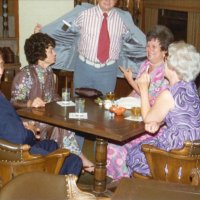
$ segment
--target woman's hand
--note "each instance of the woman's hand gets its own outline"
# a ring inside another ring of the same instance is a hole
[[[153,122],[148,122],[150,123],[146,123],[145,126],[145,130],[150,133],[155,133],[159,130],[160,124],[161,123]]]
[[[137,94],[140,94],[140,92],[136,82],[133,78],[132,76],[132,72],[131,68],[125,69],[125,68],[121,66],[119,67],[120,69],[124,74],[124,76],[130,85]]]
[[[28,107],[35,107],[36,108],[41,107],[45,107],[46,102],[45,102],[40,98],[39,97],[35,98],[32,102],[29,102],[30,106]]]
[[[146,72],[145,72],[138,78],[137,78],[136,82],[141,92],[143,90],[148,90],[150,83],[151,79],[149,74]]]
[[[119,67],[122,72],[124,75],[124,76],[129,83],[133,82],[132,72],[131,68],[125,69],[125,68],[121,66]]]

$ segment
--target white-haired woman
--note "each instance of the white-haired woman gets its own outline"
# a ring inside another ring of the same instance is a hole
[[[169,80],[170,86],[158,96],[153,107],[150,107],[148,93],[148,89],[150,78],[147,73],[143,74],[138,80],[138,85],[140,90],[142,102],[142,114],[145,124],[145,128],[148,132],[153,133],[157,132],[159,129],[159,125],[164,122],[167,128],[160,134],[159,133],[154,137],[138,144],[130,149],[127,156],[127,163],[130,174],[134,171],[136,171],[145,175],[150,173],[144,154],[141,151],[141,144],[151,144],[157,147],[168,151],[172,149],[181,148],[185,140],[193,140],[200,139],[200,100],[194,80],[198,75],[200,71],[200,55],[196,50],[194,46],[181,42],[170,44],[168,51],[168,57],[165,63],[165,77]]]

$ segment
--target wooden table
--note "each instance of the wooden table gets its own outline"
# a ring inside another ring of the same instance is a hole
[[[117,188],[111,199],[114,200],[171,200],[169,199],[174,200],[174,199],[179,200],[199,200],[200,198],[200,187],[183,184],[164,182],[163,182],[156,180],[147,180],[132,178],[122,178],[119,183]]]
[[[110,140],[122,143],[144,132],[144,122],[137,122],[126,120],[125,121],[124,116],[115,117],[111,116],[111,113],[107,110],[95,103],[94,100],[86,99],[85,111],[88,113],[88,119],[69,119],[69,113],[74,111],[75,107],[63,107],[54,102],[46,104],[45,108],[26,108],[17,110],[17,112],[21,117],[46,123],[56,126],[77,131],[83,132],[85,135],[90,134],[96,137],[96,158],[94,185],[94,192],[99,193],[106,191],[106,171],[107,141]],[[131,114],[126,111],[125,116]]]

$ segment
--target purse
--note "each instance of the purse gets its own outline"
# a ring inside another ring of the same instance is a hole
[[[75,94],[76,94],[81,97],[91,98],[95,98],[103,96],[102,92],[96,89],[90,88],[76,88],[75,90]]]

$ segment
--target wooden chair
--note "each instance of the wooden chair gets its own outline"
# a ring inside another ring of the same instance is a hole
[[[71,97],[73,97],[74,93],[73,95],[74,90],[73,79],[73,72],[71,71],[67,71],[55,69],[53,71],[55,75],[55,79],[56,87],[58,94],[61,95],[61,91],[63,87],[68,88],[70,89],[71,93]]]
[[[191,170],[194,169],[198,169],[200,166],[200,140],[198,141],[192,141],[194,142],[186,141],[184,144],[183,148],[179,149],[172,150],[168,152],[155,147],[151,145],[145,144],[142,145],[142,150],[144,153],[147,160],[148,165],[149,165],[151,176],[147,177],[142,176],[142,175],[135,172],[133,174],[134,177],[147,178],[169,182],[188,184],[192,184],[191,175]]]
[[[63,199],[70,200],[110,200],[107,198],[96,198],[93,194],[86,192],[81,191],[76,185],[77,177],[74,175],[57,175],[41,172],[29,172],[31,173],[26,173],[18,176],[14,179],[4,186],[0,192],[0,200],[14,200],[12,199],[19,200],[65,200]]]
[[[147,180],[145,180],[137,178],[121,178],[119,182],[118,186],[111,199],[114,200],[171,200],[199,200],[200,198],[200,187],[192,186],[191,185],[174,183],[159,181],[151,179]]]
[[[192,169],[191,173],[192,181],[192,185],[196,186],[199,185],[200,185],[200,169],[196,168]]]
[[[30,146],[26,144],[24,145],[13,144],[7,141],[0,139],[0,187],[1,187],[10,181],[15,177],[21,174],[28,172],[38,171],[47,172],[55,174],[58,174],[62,166],[65,159],[70,153],[68,150],[64,149],[59,149],[51,153],[46,156],[36,155],[29,154]]]

